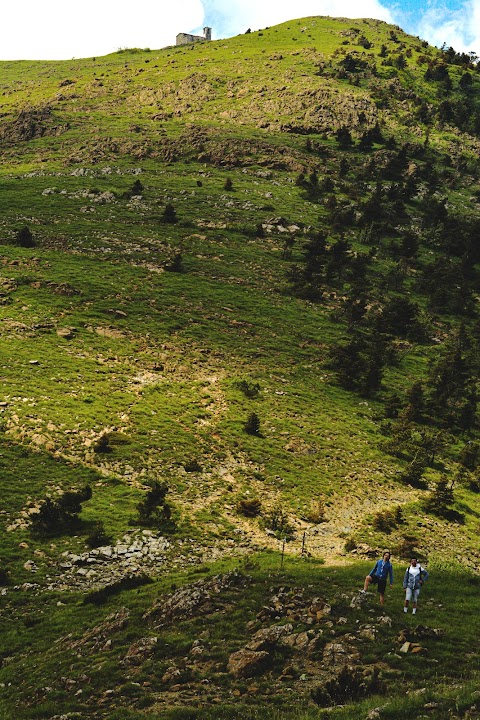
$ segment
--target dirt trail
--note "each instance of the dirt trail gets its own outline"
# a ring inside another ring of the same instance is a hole
[[[414,497],[414,491],[408,488],[402,489],[395,488],[395,494],[384,489],[374,494],[360,496],[338,497],[327,510],[327,521],[317,525],[297,521],[295,538],[286,542],[285,552],[290,555],[298,555],[302,553],[302,549],[314,557],[321,558],[329,565],[339,565],[348,563],[352,558],[344,549],[346,537],[365,526],[365,517],[407,502],[411,502]],[[247,538],[250,548],[260,549],[265,548],[280,550],[284,542],[262,531],[255,522],[237,517],[235,521],[244,539],[242,546]]]

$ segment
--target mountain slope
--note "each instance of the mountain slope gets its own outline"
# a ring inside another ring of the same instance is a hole
[[[479,561],[478,529],[480,444],[477,411],[479,364],[479,72],[471,57],[436,49],[380,21],[313,17],[222,41],[157,50],[123,50],[107,57],[63,62],[1,63],[0,169],[2,398],[2,518],[1,579],[12,634],[22,617],[22,597],[34,606],[40,596],[76,601],[107,586],[117,601],[134,602],[135,583],[178,571],[187,583],[186,569],[232,555],[239,557],[267,549],[300,555],[343,566],[346,586],[368,570],[352,561],[374,555],[388,544],[397,559],[419,553],[446,582],[450,572],[473,584]],[[22,650],[8,636],[2,651],[16,673]],[[42,666],[38,683],[49,683],[51,669]],[[297,565],[290,584],[305,582]],[[81,613],[82,634],[94,618]],[[58,638],[69,623],[61,611]]]

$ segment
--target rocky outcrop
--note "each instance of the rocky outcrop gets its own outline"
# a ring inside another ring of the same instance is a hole
[[[59,124],[55,124],[51,107],[45,106],[39,107],[28,108],[21,111],[15,120],[5,122],[0,128],[0,142],[7,144],[12,144],[21,141],[27,141],[43,137],[48,135],[52,136],[59,135],[66,131],[69,127],[69,123]]]
[[[122,665],[126,667],[134,667],[142,665],[144,661],[150,658],[154,653],[158,641],[158,637],[144,637],[135,642],[131,645],[122,661]]]
[[[196,583],[180,588],[171,595],[163,598],[143,616],[143,619],[150,623],[155,627],[159,628],[176,621],[200,615],[207,615],[215,609],[215,601],[228,589],[236,587],[241,588],[246,586],[248,582],[248,577],[236,571],[221,575],[219,575],[207,580],[202,580]]]
[[[99,589],[112,584],[128,576],[147,574],[157,571],[164,565],[166,556],[171,546],[170,542],[164,537],[154,535],[152,531],[148,530],[137,536],[127,535],[113,546],[102,546],[81,554],[63,553],[58,566],[62,571],[62,581],[56,585],[59,589],[76,588],[82,588]]]
[[[270,656],[268,652],[264,651],[256,651],[245,648],[231,654],[228,663],[228,671],[236,678],[246,678],[261,674],[266,669]]]
[[[129,621],[130,613],[128,608],[123,607],[117,612],[110,615],[101,623],[83,635],[80,639],[68,642],[68,638],[61,638],[58,642],[66,643],[66,648],[73,651],[78,655],[87,655],[112,649],[113,641],[112,637],[119,633],[127,627]]]
[[[261,629],[255,634],[250,642],[246,645],[246,649],[251,650],[256,652],[261,651],[270,651],[277,645],[280,640],[291,633],[293,629],[293,627],[290,623],[285,625],[273,626]]]

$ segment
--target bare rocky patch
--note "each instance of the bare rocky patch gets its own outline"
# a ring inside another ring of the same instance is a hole
[[[14,144],[18,142],[25,142],[47,136],[58,136],[65,132],[69,129],[69,124],[64,122],[56,122],[55,116],[51,107],[47,105],[45,106],[29,108],[22,110],[14,120],[3,121],[0,125],[0,141],[6,144]]]

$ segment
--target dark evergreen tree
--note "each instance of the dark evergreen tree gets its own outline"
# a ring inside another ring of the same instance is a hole
[[[425,408],[425,395],[423,383],[419,381],[415,381],[407,391],[406,396],[407,403],[411,408],[411,418],[416,422],[420,422],[422,421]]]
[[[445,476],[437,482],[435,487],[430,493],[424,502],[424,507],[425,511],[442,517],[446,517],[450,514],[451,508],[454,502],[454,493],[452,484]]]
[[[150,488],[147,492],[145,498],[137,505],[138,517],[130,522],[142,526],[153,527],[165,533],[174,531],[176,527],[176,523],[172,515],[172,510],[171,506],[166,500],[166,496],[168,492],[168,485],[164,482],[155,481],[150,484]]]
[[[476,381],[471,355],[463,337],[462,330],[457,330],[445,344],[437,360],[431,365],[428,380],[428,400],[430,415],[442,421],[449,427],[458,426],[464,429],[470,429],[475,425],[477,404]]]
[[[461,77],[459,82],[459,86],[464,92],[466,91],[470,91],[472,87],[473,83],[472,75],[468,72],[465,72]]]
[[[346,149],[350,148],[353,144],[353,142],[350,131],[345,127],[340,127],[336,132],[336,139],[341,149]]]
[[[470,441],[465,444],[460,452],[459,457],[459,461],[463,467],[473,472],[477,470],[480,460],[480,444],[476,441]]]
[[[403,338],[422,339],[424,334],[423,330],[419,317],[419,308],[417,304],[408,298],[402,297],[392,297],[384,306],[381,314],[378,320],[378,327],[381,332]]]
[[[21,247],[28,248],[32,248],[36,246],[36,242],[32,233],[28,226],[24,226],[16,232],[15,239],[15,244]]]
[[[92,491],[90,486],[86,485],[81,491],[68,491],[59,496],[55,501],[50,498],[46,498],[40,506],[39,512],[32,516],[31,525],[31,531],[33,535],[41,537],[56,536],[77,531],[82,524],[78,516],[82,508],[82,503],[92,498]]]
[[[164,223],[174,224],[179,221],[174,206],[169,202],[165,207],[164,211],[161,218]]]
[[[260,428],[261,426],[260,419],[256,413],[252,412],[248,417],[244,425],[244,429],[247,434],[257,436],[261,436]]]

